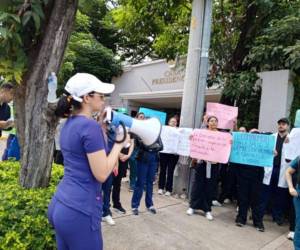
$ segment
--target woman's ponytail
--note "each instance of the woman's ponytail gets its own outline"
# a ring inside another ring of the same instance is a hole
[[[60,98],[57,105],[55,112],[55,115],[58,117],[62,118],[66,118],[70,116],[74,110],[80,110],[82,106],[81,103],[73,99],[73,98],[65,89],[63,93],[63,94]]]
[[[55,115],[58,117],[62,118],[66,118],[70,116],[72,111],[71,112],[72,106],[72,96],[70,95],[63,94],[60,98],[57,104],[56,110],[55,111]]]

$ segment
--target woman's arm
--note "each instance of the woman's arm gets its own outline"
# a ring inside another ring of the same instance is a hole
[[[87,155],[90,167],[92,172],[94,176],[98,181],[103,183],[111,173],[118,161],[119,157],[119,155],[123,147],[130,142],[130,138],[128,134],[127,133],[125,141],[122,143],[115,143],[111,151],[107,157],[105,150],[100,150],[92,153],[88,153]]]
[[[288,167],[288,169],[286,171],[286,178],[288,185],[289,189],[289,193],[293,196],[296,197],[298,196],[298,194],[294,187],[292,180],[292,176],[295,172],[295,169],[294,169],[290,167]]]
[[[115,144],[112,149],[109,155],[107,157],[105,150],[101,150],[96,152],[87,154],[88,159],[91,170],[94,176],[98,181],[104,183],[107,178],[110,174],[116,165],[119,157],[119,154],[123,146],[123,144]]]

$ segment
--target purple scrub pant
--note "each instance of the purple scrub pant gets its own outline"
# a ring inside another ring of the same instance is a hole
[[[53,198],[49,206],[48,211],[48,218],[50,223],[54,227],[57,245],[58,250],[101,250],[103,249],[103,245],[101,229],[101,224],[96,230],[94,226],[92,229],[92,221],[91,217],[82,213],[71,208],[66,206],[57,200],[58,199]]]

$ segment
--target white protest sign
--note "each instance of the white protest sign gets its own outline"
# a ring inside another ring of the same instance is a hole
[[[180,128],[178,129],[179,135],[179,140],[177,148],[177,154],[180,155],[185,156],[189,156],[190,152],[190,136],[192,133],[193,129],[189,128]]]
[[[288,137],[289,138],[289,142],[288,143],[284,143],[284,148],[285,158],[291,160],[295,159],[296,157],[300,155],[300,128],[293,128],[291,132]]]
[[[161,153],[176,154],[177,154],[177,147],[179,139],[179,133],[177,129],[177,128],[172,127],[168,126],[162,126],[161,137],[162,142],[164,147]]]

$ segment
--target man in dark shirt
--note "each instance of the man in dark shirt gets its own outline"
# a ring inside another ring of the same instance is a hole
[[[275,156],[273,162],[273,166],[271,176],[266,177],[266,172],[265,174],[264,183],[262,192],[261,197],[262,201],[260,211],[262,218],[268,205],[269,201],[271,201],[272,207],[272,215],[273,219],[278,225],[282,225],[284,220],[284,214],[288,201],[288,191],[286,185],[284,171],[285,171],[284,166],[281,161],[283,144],[285,141],[288,134],[289,126],[289,120],[286,118],[282,118],[277,121],[278,127],[278,131],[276,139],[276,147]]]
[[[12,84],[8,83],[3,83],[0,87],[0,136],[2,135],[2,131],[3,129],[7,129],[13,126],[13,122],[14,121],[10,120],[11,115],[10,108],[8,104],[10,102],[13,100],[14,93],[14,89]]]
[[[12,101],[14,96],[14,88],[12,84],[8,83],[3,83],[0,87],[0,138],[2,135],[2,130],[10,129],[14,126],[14,122],[11,118],[10,120],[11,116],[10,106],[7,104]],[[15,136],[14,134],[10,134],[7,140],[6,147],[2,156],[2,160],[7,160],[8,158],[8,150],[11,143],[14,140]]]

